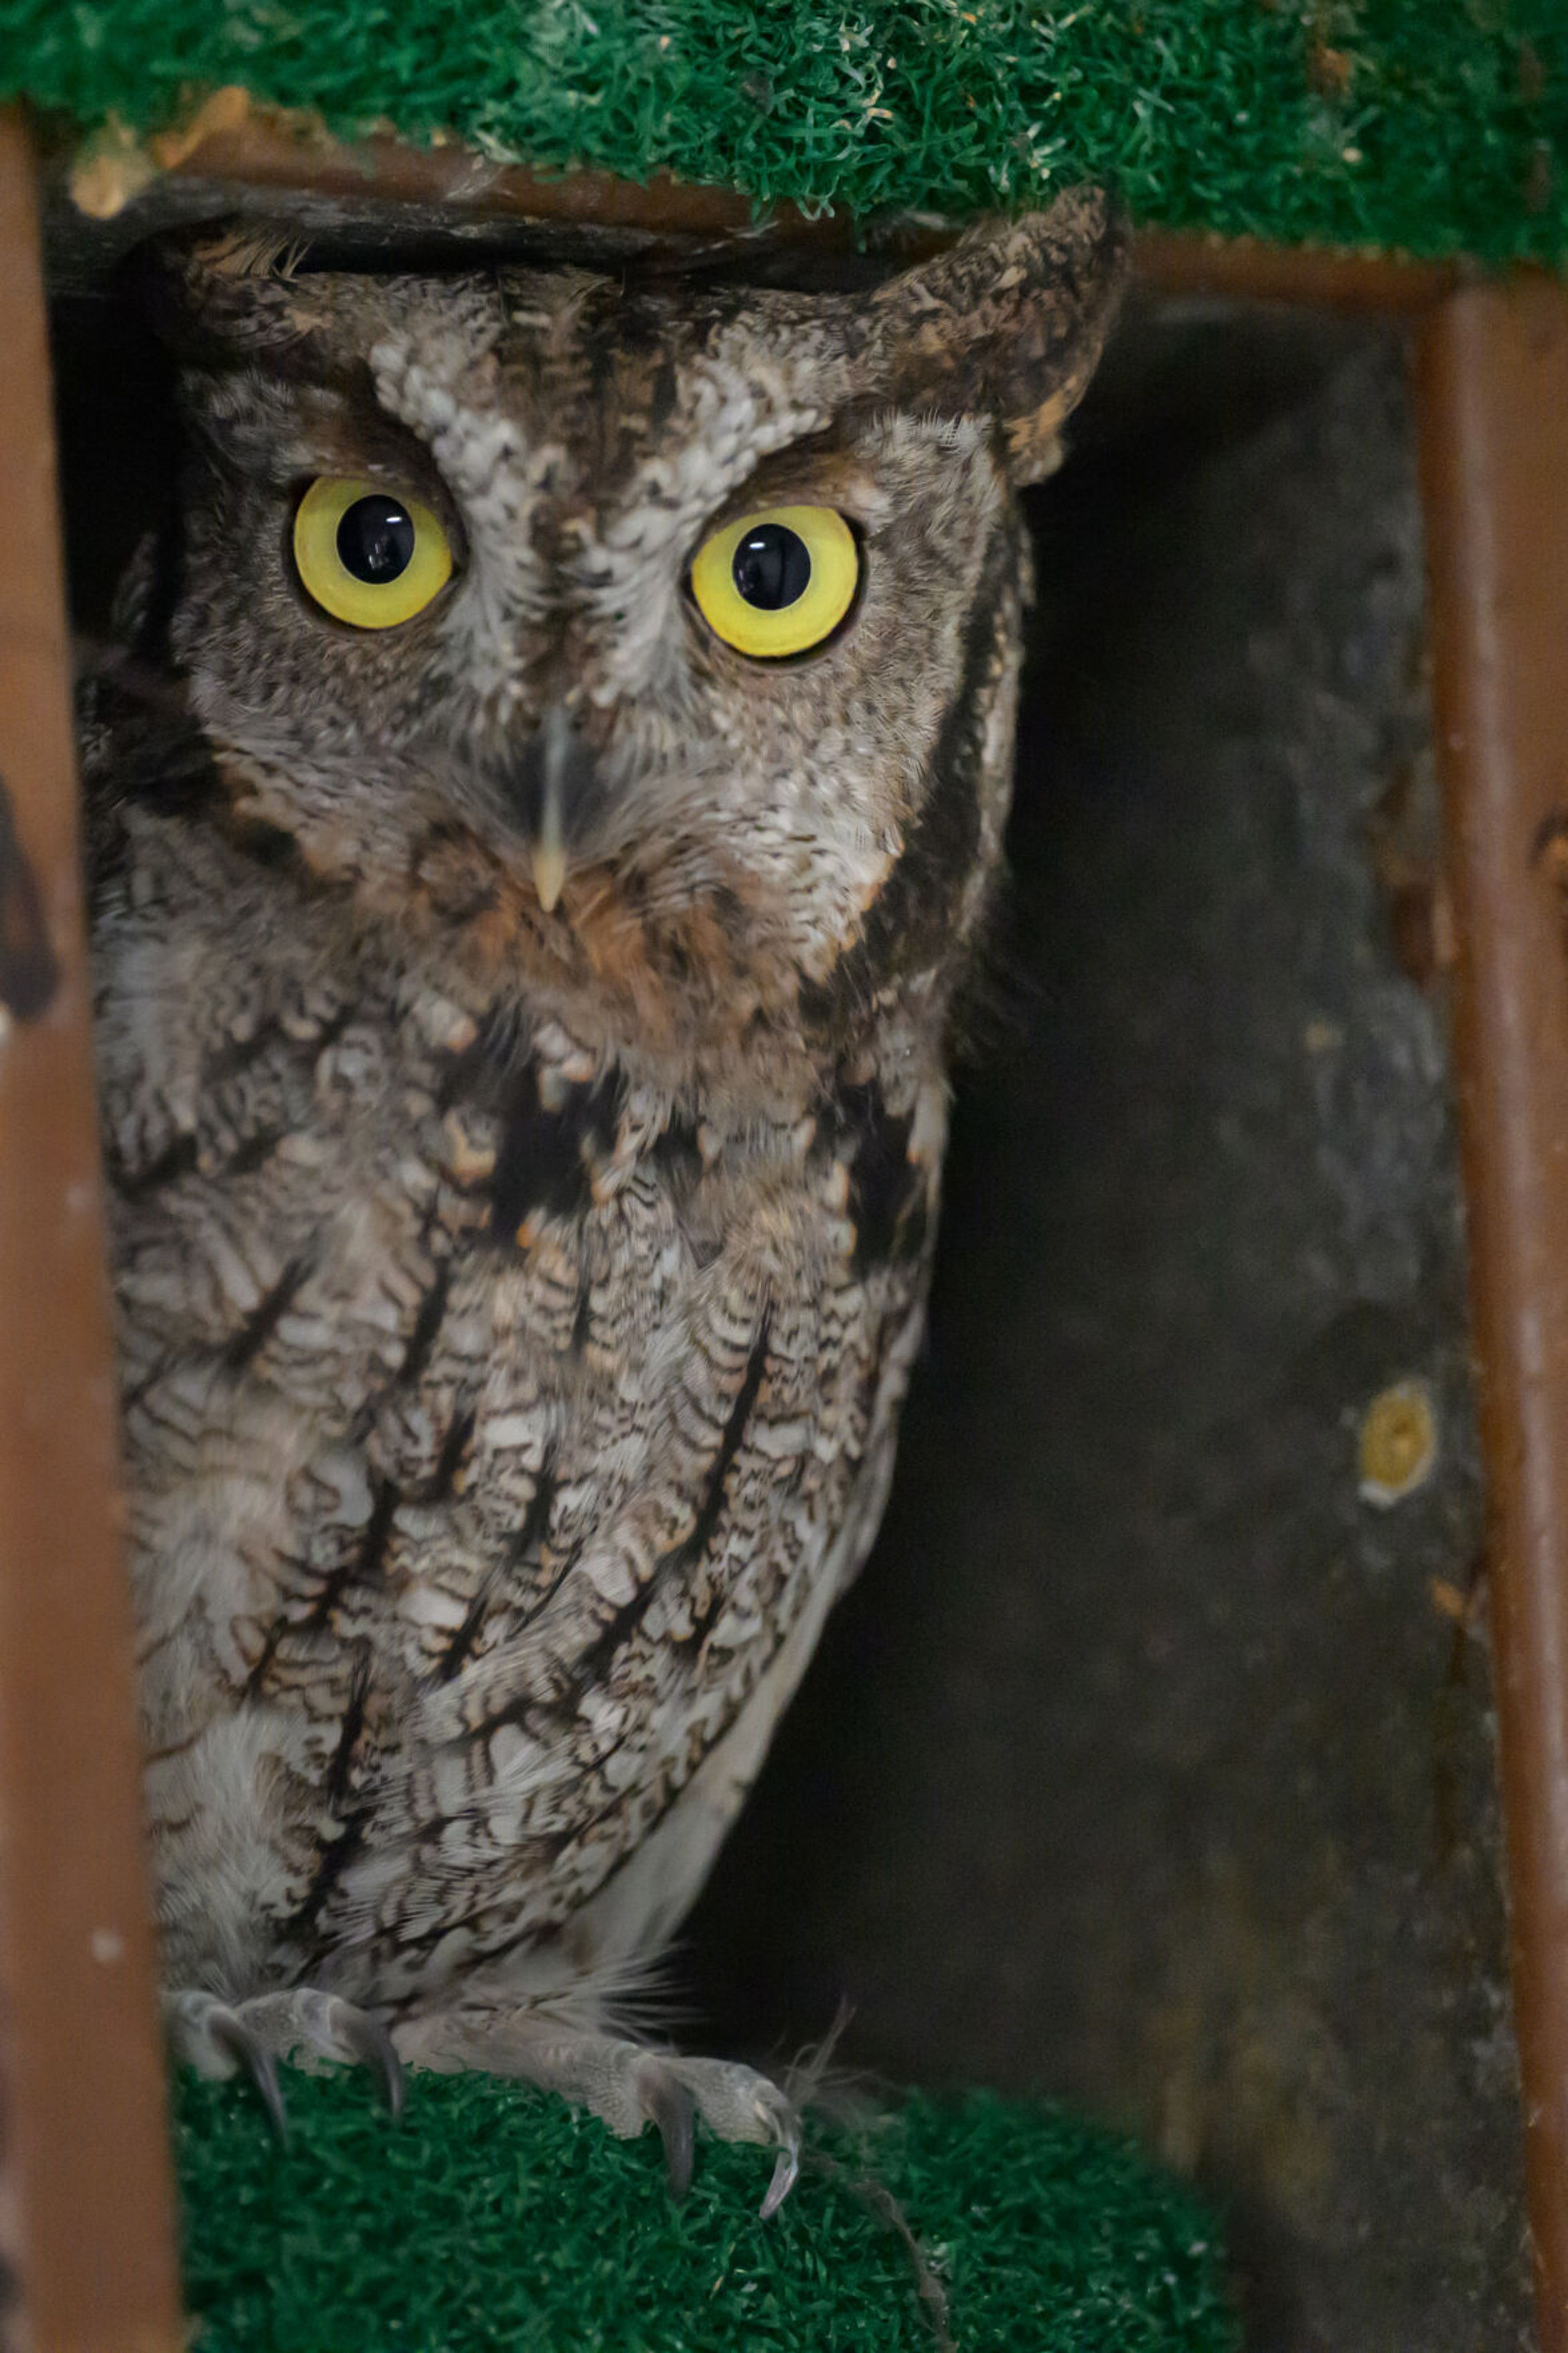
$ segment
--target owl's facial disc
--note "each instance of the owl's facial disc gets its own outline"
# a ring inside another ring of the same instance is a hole
[[[1047,216],[979,226],[935,259],[856,296],[510,266],[440,278],[247,269],[176,256],[174,282],[190,343],[184,393],[195,427],[170,649],[243,812],[294,838],[307,870],[486,986],[570,988],[583,1018],[607,991],[639,1034],[688,1023],[855,1026],[894,984],[916,995],[983,918],[1007,797],[1017,621],[1027,570],[1011,490],[1047,470],[1113,311],[1121,237],[1103,199],[1080,194]]]

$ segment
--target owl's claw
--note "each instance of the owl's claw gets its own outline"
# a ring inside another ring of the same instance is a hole
[[[798,2131],[794,2131],[779,2151],[770,2185],[760,2210],[760,2219],[766,2221],[777,2211],[789,2195],[798,2178],[800,2168],[800,2144]]]
[[[164,1998],[165,2022],[174,2056],[207,2076],[220,2078],[243,2071],[254,2081],[275,2132],[286,2143],[288,2137],[287,2116],[278,2072],[279,2060],[300,2059],[306,2064],[359,2063],[369,2071],[384,2105],[395,2121],[401,2115],[404,2098],[403,2067],[390,2033],[376,2016],[339,1997],[307,1987],[257,1997],[231,2005],[203,1992],[171,1993]]]
[[[288,2117],[278,2073],[277,2059],[234,2010],[216,2002],[201,2020],[201,2029],[215,2047],[232,2061],[235,2068],[246,2072],[257,2088],[275,2136],[286,2147],[289,2137]]]
[[[795,2103],[773,2081],[739,2063],[698,2059],[677,2059],[670,2062],[695,2097],[699,2110],[714,2131],[726,2140],[773,2143],[777,2152],[770,2184],[759,2212],[762,2220],[769,2220],[786,2200],[799,2176],[801,2158],[801,2121]]]
[[[395,2123],[401,2117],[405,2093],[403,2066],[389,2031],[375,2016],[342,2000],[333,2003],[337,2039],[353,2059],[370,2070],[383,2105]]]
[[[696,2105],[690,2092],[662,2062],[650,2056],[638,2069],[642,2104],[658,2130],[663,2145],[669,2193],[679,2202],[689,2190],[694,2168]]]
[[[742,2063],[655,2051],[612,2033],[576,2030],[526,2010],[469,2004],[404,2016],[396,2029],[397,2045],[406,2063],[444,2072],[472,2068],[526,2081],[583,2105],[601,2118],[619,2137],[636,2137],[651,2121],[661,2134],[671,2194],[683,2196],[691,2179],[697,2116],[723,2142],[772,2145],[778,2153],[761,2213],[765,2220],[778,2211],[797,2180],[800,2166],[800,2120],[794,2102],[775,2083]]]

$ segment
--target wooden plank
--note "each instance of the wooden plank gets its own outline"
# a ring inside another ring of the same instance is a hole
[[[17,2299],[5,2315],[5,2345],[31,2353],[168,2353],[184,2339],[177,2309],[171,2184],[142,1840],[129,1596],[121,1558],[114,1381],[103,1244],[65,617],[32,155],[16,115],[0,116],[0,2016],[4,2023],[5,2253]]]
[[[764,231],[748,197],[730,189],[689,185],[661,173],[643,185],[596,171],[539,175],[523,166],[499,164],[456,145],[420,149],[384,136],[351,147],[257,115],[227,127],[220,106],[215,129],[168,148],[174,176],[411,206],[440,205],[458,215],[523,218],[710,238],[763,234],[770,243],[842,246],[854,240],[850,217],[832,212],[807,216],[787,203],[769,208]],[[1361,311],[1418,311],[1449,290],[1459,276],[1458,265],[1321,248],[1283,248],[1255,238],[1226,238],[1204,233],[1145,230],[1135,242],[1137,274],[1157,293],[1205,293]],[[929,224],[904,231],[898,244],[916,248],[940,242],[943,231]]]
[[[1470,1227],[1473,1314],[1491,1517],[1489,1559],[1518,2032],[1524,2095],[1529,2214],[1543,2353],[1568,2353],[1568,290],[1547,280],[1463,290],[1434,313],[1424,332],[1417,377],[1437,746],[1445,781],[1450,882],[1458,922],[1456,1029],[1461,1134]]]
[[[352,144],[333,141],[306,121],[251,111],[237,90],[217,94],[188,132],[153,139],[149,148],[163,176],[145,183],[148,159],[107,153],[91,170],[72,174],[65,153],[59,168],[88,208],[100,211],[105,250],[116,251],[145,228],[189,216],[209,188],[214,210],[240,200],[250,212],[289,218],[394,222],[399,214],[415,228],[531,225],[594,237],[671,260],[723,248],[828,255],[851,249],[857,232],[848,215],[806,215],[786,203],[757,215],[750,199],[733,189],[687,184],[660,172],[643,185],[589,171],[548,174],[495,162],[454,143],[422,148],[383,134]],[[1145,228],[1133,242],[1135,276],[1152,294],[1274,301],[1361,314],[1414,314],[1429,307],[1461,281],[1462,264],[1326,248],[1275,246],[1256,238]],[[958,230],[923,215],[867,223],[878,248],[904,259],[936,249]]]
[[[1411,315],[1426,311],[1458,286],[1462,273],[1457,261],[1419,261],[1394,256],[1323,248],[1274,246],[1256,238],[1226,238],[1215,235],[1144,229],[1133,240],[1134,271],[1138,281],[1152,295],[1275,302],[1358,315]]]

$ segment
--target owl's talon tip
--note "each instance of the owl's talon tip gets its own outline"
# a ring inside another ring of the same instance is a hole
[[[656,2062],[643,2072],[643,2101],[647,2113],[658,2127],[663,2146],[669,2195],[679,2203],[689,2191],[694,2168],[696,2105],[690,2093],[668,2069]]]
[[[403,2065],[390,2033],[378,2018],[344,2003],[342,2017],[337,2021],[337,2031],[354,2060],[366,2067],[374,2078],[378,2096],[394,2124],[401,2118],[405,2102],[405,2080]]]
[[[395,2049],[390,2049],[389,2062],[378,2075],[378,2087],[391,2122],[395,2124],[401,2120],[405,2104],[405,2079],[401,2063]]]
[[[250,2078],[258,2094],[275,2137],[282,2147],[288,2147],[290,2132],[275,2057],[233,2010],[216,2010],[206,2020],[206,2031],[212,2042],[231,2057]]]
[[[760,2220],[768,2221],[778,2211],[790,2194],[798,2178],[800,2168],[800,2150],[798,2138],[793,2136],[779,2150],[770,2185],[760,2210]]]

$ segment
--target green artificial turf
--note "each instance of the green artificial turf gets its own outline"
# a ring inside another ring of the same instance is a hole
[[[669,2200],[655,2135],[625,2144],[565,2103],[483,2077],[413,2077],[405,2116],[395,2127],[374,2105],[363,2078],[288,2076],[290,2145],[278,2147],[247,2086],[181,2079],[175,2101],[188,2305],[198,2321],[195,2353],[929,2353],[940,2340],[904,2242],[851,2186],[869,2173],[895,2197],[946,2290],[950,2337],[962,2353],[1239,2353],[1215,2226],[1192,2197],[1119,2141],[1056,2111],[975,2096],[948,2107],[920,2097],[860,2137],[819,2131],[840,2170],[806,2172],[781,2213],[764,2224],[756,2211],[771,2173],[772,2153],[700,2141],[696,2181],[683,2205]]]
[[[1568,258],[1568,0],[0,0],[0,96],[23,92],[93,127],[111,113],[140,131],[164,126],[206,89],[238,81],[261,100],[314,111],[343,135],[382,121],[413,142],[450,133],[496,156],[553,168],[578,163],[640,179],[657,168],[815,208],[1020,209],[1076,179],[1110,178],[1143,222],[1496,259]]]

